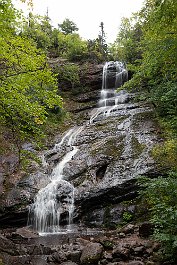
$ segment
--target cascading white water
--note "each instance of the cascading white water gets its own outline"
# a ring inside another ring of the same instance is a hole
[[[106,62],[103,68],[103,79],[102,84],[101,97],[99,101],[99,107],[103,107],[117,105],[117,103],[120,103],[121,99],[120,95],[116,92],[116,89],[122,86],[128,79],[128,73],[123,63],[118,61],[114,62],[110,61],[112,62]]]
[[[71,148],[64,156],[54,169],[50,177],[51,182],[45,187],[40,190],[37,194],[34,202],[30,209],[30,215],[32,215],[32,224],[35,230],[41,234],[48,233],[61,233],[60,224],[60,217],[62,213],[68,213],[68,226],[69,230],[72,222],[73,213],[74,209],[74,186],[66,180],[63,172],[66,164],[70,161],[77,152],[78,148],[73,145],[75,141],[78,134],[82,131],[83,127],[74,128],[71,129],[65,134],[60,143],[56,144],[53,149],[53,151],[58,151],[64,146]]]
[[[37,194],[33,204],[30,209],[30,214],[32,222],[33,228],[41,234],[50,233],[61,233],[60,220],[61,215],[67,213],[68,223],[67,223],[69,230],[72,223],[74,208],[74,186],[65,179],[64,173],[64,169],[67,163],[72,160],[73,156],[78,152],[78,148],[74,144],[78,135],[80,134],[84,127],[85,126],[70,129],[66,134],[65,134],[60,142],[56,144],[49,154],[59,152],[64,149],[69,151],[65,152],[65,154],[60,162],[56,166],[53,170],[50,176],[50,183],[45,187],[40,190]],[[127,81],[127,71],[124,66],[121,62],[109,62],[105,64],[103,71],[103,78],[101,94],[101,98],[99,102],[99,108],[95,109],[90,119],[90,123],[93,123],[96,118],[100,115],[109,116],[111,112],[115,109],[117,105],[126,102],[127,93],[124,91],[116,92],[117,88],[123,85],[124,82]],[[48,167],[48,162],[46,161],[45,154],[42,158],[42,162],[44,167]],[[46,152],[46,157],[48,154]]]
[[[112,62],[106,62],[103,68],[102,88],[101,93],[100,99],[98,103],[99,108],[95,109],[90,119],[90,123],[93,123],[96,118],[100,115],[107,116],[109,116],[111,112],[113,112],[119,104],[121,104],[125,103],[128,97],[128,94],[124,91],[116,92],[117,88],[121,87],[128,79],[128,72],[125,67],[125,65],[121,62],[116,61],[116,62],[110,61]]]

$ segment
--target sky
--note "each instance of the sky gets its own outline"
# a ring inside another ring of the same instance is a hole
[[[58,24],[62,23],[65,18],[68,18],[76,24],[79,29],[78,32],[83,39],[93,39],[97,38],[100,31],[100,23],[103,22],[104,24],[104,29],[107,39],[107,43],[112,43],[116,38],[118,32],[122,17],[130,17],[132,13],[136,12],[140,10],[143,4],[144,0],[80,0],[33,0],[34,5],[33,10],[34,14],[45,15],[48,7],[48,13],[54,27],[57,27]],[[17,8],[21,8],[26,14],[28,13],[26,4],[19,3],[21,0],[13,0],[13,2]]]

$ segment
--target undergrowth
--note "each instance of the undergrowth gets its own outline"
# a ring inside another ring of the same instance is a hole
[[[145,177],[139,178],[138,182],[141,188],[139,193],[142,201],[146,206],[150,213],[150,220],[154,225],[154,232],[153,237],[161,243],[162,248],[161,248],[163,259],[173,261],[171,262],[177,261],[177,225],[176,227],[177,221],[177,172],[172,172],[166,177],[159,176],[157,179],[149,179]]]

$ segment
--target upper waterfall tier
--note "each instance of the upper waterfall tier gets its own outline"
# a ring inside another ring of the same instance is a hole
[[[116,61],[116,62],[110,61],[112,62],[106,62],[103,68],[102,88],[101,93],[100,99],[98,105],[98,107],[103,107],[112,106],[116,105],[120,103],[124,103],[126,100],[126,95],[121,93],[117,93],[116,89],[122,86],[128,79],[128,72],[125,68],[125,65],[121,62]]]
[[[103,73],[102,86],[102,90],[112,89],[116,89],[122,86],[128,79],[128,73],[125,67],[124,63],[117,61],[114,62],[112,61],[108,62],[106,62],[103,68]]]

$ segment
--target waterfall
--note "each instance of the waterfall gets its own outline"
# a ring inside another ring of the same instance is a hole
[[[119,103],[120,103],[124,102],[124,98],[116,92],[116,89],[122,86],[128,79],[128,73],[123,63],[118,61],[114,62],[110,61],[112,62],[106,62],[103,68],[103,77],[101,94],[101,98],[99,101],[99,107],[103,107],[116,105]]]
[[[128,72],[125,67],[125,66],[122,62],[116,61],[117,62],[110,61],[112,62],[106,62],[103,68],[102,88],[99,102],[98,103],[98,108],[93,111],[95,112],[91,115],[90,122],[91,123],[93,123],[96,118],[100,115],[105,116],[109,116],[111,112],[113,112],[118,106],[120,104],[126,103],[129,97],[127,92],[123,90],[117,92],[117,89],[121,87],[128,79]]]
[[[49,166],[47,159],[48,155],[59,153],[65,149],[64,155],[57,165],[55,167],[49,177],[49,181],[48,185],[38,191],[34,201],[30,208],[29,215],[30,224],[41,234],[50,233],[62,233],[61,224],[61,217],[67,217],[67,229],[64,231],[67,232],[70,228],[73,221],[74,203],[74,186],[65,178],[64,171],[66,164],[70,162],[79,150],[77,146],[74,145],[78,136],[84,128],[84,126],[78,126],[67,131],[59,143],[55,144],[54,148],[42,156],[42,161],[43,167]],[[107,62],[103,69],[103,74],[101,96],[99,103],[99,107],[95,109],[91,116],[89,123],[93,123],[98,117],[99,115],[104,116],[109,116],[119,104],[122,104],[126,102],[128,95],[125,91],[116,92],[116,89],[122,86],[127,79],[128,75],[123,63],[119,62]]]
[[[60,218],[63,213],[68,215],[68,226],[69,230],[72,223],[74,207],[74,186],[66,180],[63,172],[66,165],[75,155],[78,151],[78,148],[74,144],[78,135],[82,130],[84,126],[80,126],[82,127],[73,128],[68,131],[63,137],[61,141],[55,145],[52,151],[57,151],[59,152],[61,148],[66,147],[70,149],[63,157],[53,170],[50,176],[50,183],[45,187],[38,191],[33,204],[30,208],[29,215],[32,225],[36,231],[37,231],[41,234],[48,233],[61,233],[62,231],[60,227]]]

